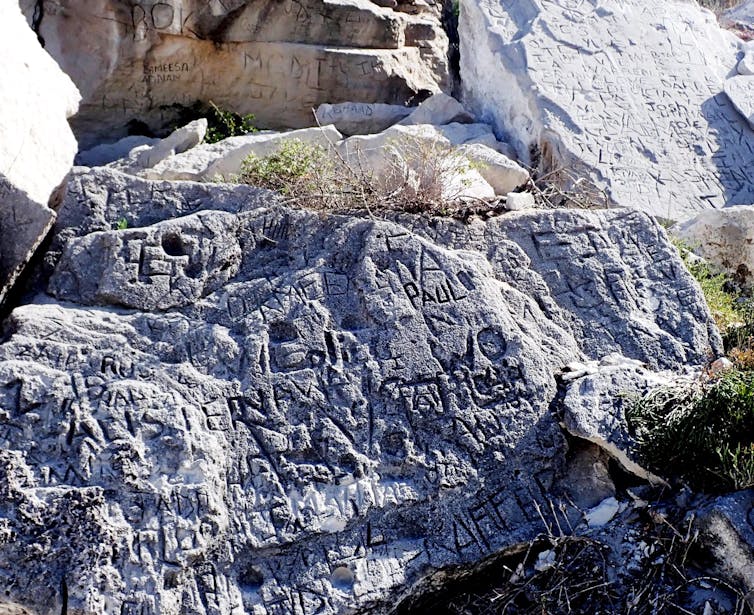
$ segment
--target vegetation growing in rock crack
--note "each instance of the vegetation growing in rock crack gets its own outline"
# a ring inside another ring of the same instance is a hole
[[[754,306],[751,296],[726,274],[717,272],[704,260],[694,256],[686,244],[675,242],[684,262],[699,283],[712,313],[723,336],[725,348],[733,364],[733,368],[717,376],[706,376],[700,380],[656,389],[631,404],[627,417],[633,429],[643,457],[649,467],[660,474],[679,477],[695,488],[711,491],[722,491],[754,487]]]
[[[457,149],[441,143],[433,143],[406,136],[385,146],[384,167],[378,172],[370,167],[360,150],[341,155],[333,145],[326,147],[304,143],[296,139],[284,140],[276,152],[264,157],[249,155],[242,164],[240,176],[232,178],[240,182],[277,191],[290,203],[312,209],[336,211],[351,211],[366,210],[370,212],[391,210],[415,213],[424,212],[445,215],[459,208],[460,195],[468,185],[464,175],[473,169],[472,163]]]
[[[630,405],[627,415],[645,463],[653,470],[663,475],[678,477],[696,489],[716,492],[754,487],[754,371],[733,369],[714,379],[654,389]]]
[[[675,239],[673,241],[685,265],[699,284],[718,327],[721,332],[726,351],[736,363],[745,368],[754,368],[754,300],[750,290],[745,289],[729,275],[715,270],[708,262],[694,255],[689,245],[683,241]]]
[[[226,138],[233,136],[238,136],[250,133],[258,132],[254,124],[255,118],[253,114],[242,115],[226,110],[219,108],[214,102],[209,101],[210,109],[207,115],[208,124],[205,139],[206,143],[214,143]]]

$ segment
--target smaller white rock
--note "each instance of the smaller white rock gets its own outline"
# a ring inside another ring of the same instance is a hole
[[[419,105],[417,109],[407,117],[399,122],[402,125],[415,125],[422,124],[443,125],[455,122],[464,123],[472,123],[474,120],[473,116],[454,98],[444,93],[437,93],[432,96]]]
[[[471,144],[467,143],[460,146],[459,151],[475,164],[476,168],[484,179],[493,187],[496,195],[505,195],[529,181],[529,173],[522,167],[512,160],[485,145],[475,143]]]
[[[341,133],[348,136],[370,134],[381,132],[411,114],[416,108],[378,103],[367,103],[345,102],[336,104],[323,104],[318,107],[315,113],[317,119],[321,125],[333,124]]]
[[[718,375],[729,371],[734,368],[734,363],[725,357],[721,357],[713,362],[710,366],[710,372],[714,375]]]
[[[251,154],[262,157],[269,155],[278,150],[284,140],[296,140],[313,145],[317,145],[327,148],[330,143],[335,143],[343,139],[341,134],[332,124],[321,128],[317,127],[283,132],[274,132],[256,133],[228,138],[213,144],[202,144],[183,153],[169,157],[150,169],[144,170],[140,175],[149,179],[187,180],[194,181],[211,181],[216,177],[230,177],[239,173],[244,159]]]
[[[742,59],[739,62],[737,66],[737,71],[740,75],[749,76],[754,75],[754,53],[746,53]]]
[[[585,517],[586,521],[590,528],[599,527],[604,526],[617,515],[621,508],[621,504],[613,497],[604,499],[601,503],[587,511]]]
[[[729,78],[725,81],[724,90],[726,94],[734,106],[746,120],[753,129],[754,127],[754,76],[744,74]],[[743,70],[747,70],[746,65]]]
[[[493,132],[489,132],[481,136],[466,141],[465,144],[478,144],[487,146],[510,159],[517,162],[518,158],[514,149],[509,143],[498,141]]]
[[[208,123],[206,118],[200,118],[174,131],[167,137],[140,155],[136,162],[144,168],[151,168],[163,160],[171,156],[185,152],[202,142],[206,134]]]
[[[534,565],[534,569],[540,572],[545,571],[553,567],[555,563],[556,555],[553,550],[547,550],[538,554],[537,560]]]
[[[533,194],[526,192],[517,193],[511,192],[506,195],[506,199],[505,206],[507,210],[516,211],[533,208],[535,207],[535,200]]]
[[[338,146],[339,153],[349,164],[368,169],[379,179],[389,184],[397,179],[401,182],[405,172],[420,184],[427,175],[434,173],[442,184],[443,197],[448,200],[481,199],[494,199],[495,190],[476,169],[472,168],[464,154],[453,147],[463,143],[468,138],[473,138],[490,131],[488,126],[479,124],[465,125],[455,123],[447,126],[419,125],[406,126],[398,124],[376,135],[354,136],[344,140]],[[441,167],[445,169],[440,174],[433,172]],[[401,170],[396,176],[396,169]]]
[[[110,163],[109,166],[125,173],[138,174],[144,170],[153,168],[162,162],[175,156],[186,152],[201,143],[206,133],[207,127],[207,121],[204,117],[190,123],[174,131],[167,137],[158,141],[153,145],[144,145],[133,148],[126,158]]]

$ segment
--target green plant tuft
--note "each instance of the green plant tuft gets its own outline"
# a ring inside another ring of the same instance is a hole
[[[686,267],[699,284],[722,336],[725,348],[735,361],[737,357],[746,362],[751,357],[750,366],[754,368],[754,300],[749,292],[745,292],[729,275],[715,271],[708,262],[694,255],[690,246],[682,240],[673,239],[673,243],[677,249]],[[746,364],[741,364],[741,368],[747,368]],[[748,357],[749,352],[752,356]]]
[[[232,136],[237,136],[257,132],[254,122],[255,118],[254,114],[241,115],[225,110],[219,108],[214,102],[210,101],[210,110],[207,117],[208,123],[207,131],[205,137],[206,143],[213,143]]]
[[[115,226],[116,230],[126,230],[128,227],[128,221],[125,217],[121,217],[117,222]]]
[[[284,195],[290,195],[294,192],[309,191],[315,188],[315,174],[326,174],[331,166],[327,159],[325,150],[321,146],[307,144],[295,139],[283,140],[278,150],[269,156],[261,157],[251,154],[243,161],[239,181],[264,188],[277,191]]]
[[[714,379],[675,386],[661,387],[630,403],[626,414],[644,461],[649,468],[661,475],[678,477],[696,489],[717,492],[754,487],[754,371],[733,369]]]

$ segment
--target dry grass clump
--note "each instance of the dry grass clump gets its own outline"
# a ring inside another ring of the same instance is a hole
[[[347,160],[333,145],[326,148],[292,139],[282,141],[278,150],[269,156],[261,157],[250,155],[243,163],[238,181],[278,191],[287,203],[312,209],[344,212],[365,210],[369,212],[386,211],[422,212],[447,215],[463,209],[463,193],[467,185],[463,177],[471,168],[471,164],[465,156],[455,148],[444,144],[405,136],[389,144],[384,150],[380,160],[380,169],[373,168],[361,151],[349,153]]]
[[[633,522],[618,524],[616,531],[609,528],[590,531],[590,535],[564,534],[556,523],[545,523],[546,531],[521,549],[493,560],[477,572],[446,583],[438,590],[408,599],[395,608],[392,615],[405,615],[428,612],[434,615],[558,615],[562,614],[619,615],[667,615],[681,613],[703,613],[705,600],[724,605],[728,614],[742,615],[754,613],[740,590],[723,579],[699,572],[705,567],[704,552],[695,517],[673,518],[642,501],[632,510]]]

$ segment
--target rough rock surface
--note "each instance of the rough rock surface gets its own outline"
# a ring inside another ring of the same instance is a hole
[[[754,126],[754,87],[754,75],[737,75],[725,81],[724,90],[726,94],[734,106],[750,125],[748,126]],[[739,62],[739,67],[743,68]]]
[[[750,206],[735,206],[719,210],[703,212],[696,217],[672,228],[671,233],[684,240],[694,252],[728,273],[741,283],[748,286],[754,283],[754,209]]]
[[[76,142],[65,119],[76,111],[79,98],[76,88],[40,46],[33,33],[26,28],[22,14],[12,1],[0,5],[0,56],[3,60],[4,78],[0,91],[0,258],[0,303],[35,249],[44,238],[54,219],[54,213],[48,206],[54,193],[70,170],[76,150]]]
[[[453,565],[470,564],[543,531],[536,507],[552,494],[565,468],[565,446],[552,405],[558,401],[556,375],[565,364],[616,352],[664,367],[701,363],[718,343],[700,293],[659,226],[641,213],[624,211],[519,213],[470,224],[405,215],[379,220],[292,210],[276,204],[272,194],[243,186],[145,181],[102,168],[73,177],[48,257],[49,293],[13,311],[6,324],[0,359],[0,576],[5,599],[41,613],[330,613],[386,608],[428,574]],[[127,230],[111,230],[122,216],[129,220]]]
[[[439,90],[447,82],[447,39],[433,10],[421,15],[410,15],[363,0],[328,0],[252,2],[248,0],[167,0],[95,0],[21,0],[27,17],[45,42],[46,48],[77,84],[83,95],[82,107],[72,126],[84,148],[99,140],[126,136],[128,128],[146,125],[153,130],[164,128],[180,117],[180,111],[208,101],[242,114],[253,113],[260,128],[293,128],[313,125],[312,109],[321,103],[351,101],[405,104],[418,95]]]
[[[601,0],[597,2],[528,0],[521,2],[462,0],[460,15],[461,72],[467,107],[481,120],[495,123],[497,133],[515,146],[522,161],[549,169],[564,166],[570,173],[586,177],[606,191],[614,203],[671,219],[683,219],[702,209],[754,202],[754,186],[750,180],[754,170],[754,134],[723,93],[724,80],[736,69],[738,45],[734,35],[719,28],[711,12],[700,9],[696,3],[673,0],[658,3],[647,0]]]
[[[754,588],[754,490],[748,489],[717,498],[700,511],[700,519],[703,527],[705,539],[716,559],[716,571],[740,584],[746,593],[750,606]]]
[[[665,482],[641,466],[639,462],[640,457],[626,420],[625,409],[631,398],[644,395],[654,387],[667,385],[677,380],[677,376],[672,374],[661,375],[644,369],[640,362],[617,356],[605,356],[601,362],[592,362],[584,365],[576,364],[568,366],[569,371],[561,377],[567,383],[562,404],[563,412],[563,426],[571,435],[596,444],[622,465],[624,469],[652,483],[659,484]]]

